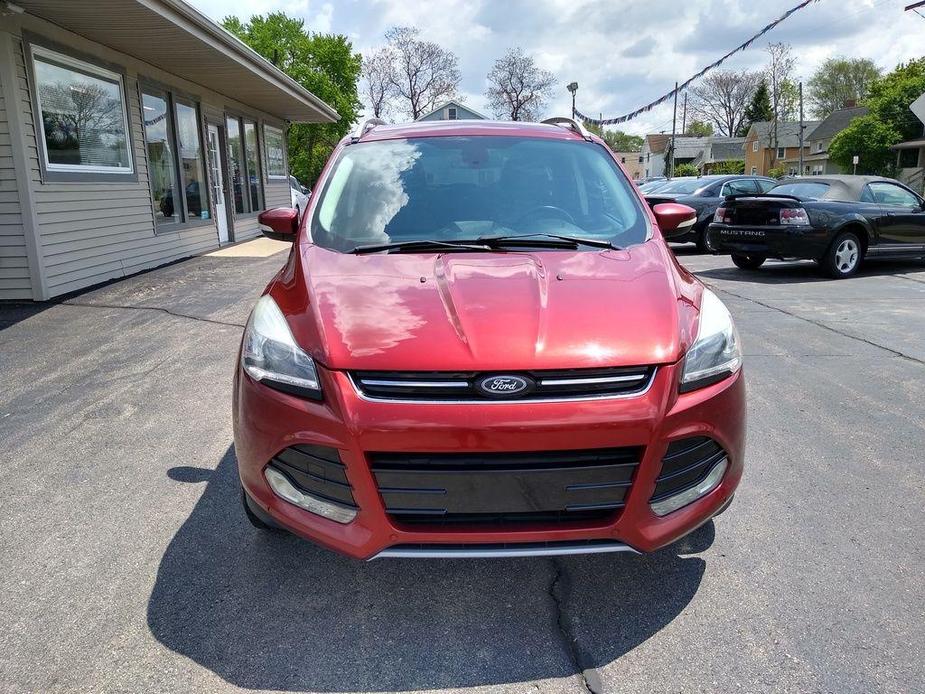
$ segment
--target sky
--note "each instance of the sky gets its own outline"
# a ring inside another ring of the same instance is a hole
[[[253,0],[231,3],[226,0],[187,0],[216,21],[232,13],[246,21],[249,16],[279,10],[304,19],[310,31],[342,33],[351,39],[356,50],[364,54],[383,44],[384,31],[394,25],[418,26],[424,36],[457,54],[461,73],[460,95],[465,103],[490,116],[483,94],[490,65],[510,47],[520,47],[542,67],[553,72],[559,81],[546,115],[570,115],[571,103],[565,84],[578,80],[577,107],[587,115],[619,116],[657,99],[760,29],[797,4],[798,0],[467,0]],[[925,17],[902,10],[911,0],[820,0],[790,17],[752,47],[730,59],[724,68],[758,70],[767,62],[764,48],[770,40],[791,43],[797,60],[795,76],[806,81],[828,56],[867,57],[887,71],[899,62],[925,55]],[[669,103],[619,127],[636,135],[671,130],[672,107]]]

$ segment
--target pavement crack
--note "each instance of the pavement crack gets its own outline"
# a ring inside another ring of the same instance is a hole
[[[52,302],[56,305],[63,305],[88,308],[115,309],[162,312],[170,316],[192,320],[199,322],[208,323],[230,327],[245,328],[244,324],[223,321],[177,312],[163,307],[120,305],[113,304],[85,303],[70,301],[62,301],[60,302]]]
[[[553,579],[549,586],[548,592],[555,609],[556,625],[558,633],[568,656],[577,672],[581,677],[584,689],[591,694],[600,694],[603,690],[602,682],[599,674],[595,668],[587,663],[587,659],[583,654],[569,623],[565,608],[571,586],[568,574],[565,570],[560,561],[554,558],[550,560],[554,570]]]
[[[907,360],[918,365],[925,366],[925,361],[897,350],[885,346],[868,339],[851,334],[833,327],[824,323],[795,313],[741,294],[736,293],[709,283],[705,283],[714,290],[783,314],[790,317],[806,322],[833,333],[868,345],[888,352],[894,356]]]

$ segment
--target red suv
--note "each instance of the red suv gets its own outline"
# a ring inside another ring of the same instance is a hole
[[[291,208],[268,210],[259,217],[269,236],[294,242],[288,260],[257,303],[245,329],[234,387],[235,443],[246,513],[255,526],[281,528],[357,558],[542,555],[659,549],[697,528],[728,506],[743,471],[745,393],[739,340],[729,313],[720,300],[678,264],[661,236],[694,224],[694,210],[671,202],[649,209],[605,143],[571,120],[553,119],[542,124],[451,121],[392,126],[369,121],[338,145],[301,220]]]

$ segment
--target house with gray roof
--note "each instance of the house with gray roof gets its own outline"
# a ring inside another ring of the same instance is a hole
[[[859,117],[867,115],[868,110],[865,106],[838,109],[824,119],[813,129],[808,131],[805,141],[808,152],[804,152],[804,169],[801,175],[818,175],[851,173],[829,160],[828,149],[835,136],[848,127],[852,121]],[[792,176],[799,173],[799,153],[797,149],[796,156],[791,156],[783,160],[783,165]]]

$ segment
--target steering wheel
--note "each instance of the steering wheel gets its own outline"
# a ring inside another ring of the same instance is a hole
[[[523,214],[514,222],[514,226],[518,226],[522,223],[535,218],[542,218],[557,217],[566,221],[573,225],[577,226],[575,219],[569,212],[559,207],[551,205],[544,205],[531,208]]]

